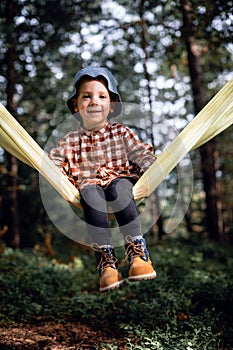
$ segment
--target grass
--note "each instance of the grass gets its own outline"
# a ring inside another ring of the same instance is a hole
[[[233,255],[233,248],[208,241],[204,241],[167,238],[162,241],[150,246],[151,257],[155,264],[158,276],[155,280],[132,283],[126,282],[123,288],[110,293],[100,294],[97,289],[98,281],[95,265],[94,255],[73,247],[72,255],[72,262],[68,262],[68,257],[59,253],[55,259],[33,250],[14,250],[7,248],[0,257],[0,325],[5,326],[52,320],[61,323],[81,321],[92,325],[112,336],[112,344],[106,344],[100,340],[100,349],[120,349],[113,339],[121,339],[125,345],[124,349],[199,350],[229,350],[233,348],[233,281],[232,277]],[[128,267],[125,266],[122,272],[126,277]],[[118,254],[123,255],[122,249],[118,248]]]

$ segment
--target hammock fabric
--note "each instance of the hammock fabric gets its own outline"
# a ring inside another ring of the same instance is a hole
[[[226,129],[233,124],[233,79],[227,83],[179,134],[158,157],[154,163],[143,175],[134,186],[133,191],[136,200],[149,196],[175,167],[182,158],[190,151],[199,147]],[[34,168],[69,202],[76,206],[80,206],[78,190],[72,185],[66,176],[62,174],[58,167],[55,166],[48,156],[9,112],[5,108],[0,102],[0,145],[6,150],[21,161]]]

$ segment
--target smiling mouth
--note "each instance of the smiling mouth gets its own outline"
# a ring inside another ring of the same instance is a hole
[[[89,109],[88,108],[87,113],[100,113],[103,111],[99,109]]]

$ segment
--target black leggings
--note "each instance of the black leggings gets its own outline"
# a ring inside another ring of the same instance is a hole
[[[80,191],[81,199],[81,203],[83,207],[85,220],[87,225],[87,230],[89,235],[90,243],[95,243],[99,245],[111,245],[111,231],[109,223],[109,208],[110,206],[119,225],[121,233],[125,236],[129,235],[132,237],[142,235],[140,221],[136,204],[134,200],[132,191],[134,180],[126,177],[123,177],[114,179],[105,189],[99,185],[90,185],[86,186]]]

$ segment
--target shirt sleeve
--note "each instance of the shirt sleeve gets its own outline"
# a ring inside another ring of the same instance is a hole
[[[129,161],[134,165],[139,168],[140,173],[143,173],[153,164],[156,159],[152,145],[151,145],[147,143],[143,143],[138,136],[134,131],[127,127],[125,127],[125,142]]]
[[[49,157],[57,167],[59,167],[63,174],[67,175],[67,176],[71,175],[69,173],[69,165],[68,160],[66,156],[65,147],[65,143],[63,139],[59,141],[56,147],[51,149],[49,153]]]

